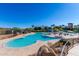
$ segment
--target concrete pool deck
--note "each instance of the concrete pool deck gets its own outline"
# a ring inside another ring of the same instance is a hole
[[[79,56],[79,43],[77,44],[75,44],[73,48],[68,51],[68,55],[66,56]]]
[[[28,33],[28,34],[17,36],[12,38],[1,40],[0,41],[0,56],[26,56],[36,54],[38,50],[41,46],[46,44],[47,42],[46,40],[45,42],[43,41],[38,40],[36,43],[25,47],[17,48],[9,48],[4,46],[6,45],[4,45],[7,41],[12,40],[18,38],[22,38],[20,37],[27,36],[32,34],[36,34],[34,33]],[[60,40],[50,40],[48,41],[54,43],[53,44],[57,42],[58,41]]]

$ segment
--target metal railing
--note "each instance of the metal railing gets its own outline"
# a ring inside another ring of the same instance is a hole
[[[69,41],[67,41],[64,45],[61,52],[60,56],[62,56],[66,46]]]

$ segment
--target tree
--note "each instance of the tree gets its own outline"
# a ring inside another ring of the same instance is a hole
[[[11,28],[0,28],[0,34],[11,34]]]
[[[55,27],[55,24],[54,24],[50,26],[52,27],[51,28]]]
[[[32,26],[33,31],[35,26],[33,25],[32,25]]]
[[[16,27],[14,27],[10,30],[12,30],[14,35],[21,34],[22,34],[21,29]]]
[[[63,29],[63,28],[59,26],[55,26],[53,29],[53,31],[62,31]]]
[[[74,28],[73,31],[79,33],[79,28]]]

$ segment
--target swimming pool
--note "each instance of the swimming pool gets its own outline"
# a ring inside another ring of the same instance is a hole
[[[54,40],[58,38],[56,38],[52,37],[54,38],[48,37],[43,36],[41,33],[36,33],[31,35],[30,35],[20,38],[19,38],[12,40],[8,41],[6,44],[7,47],[16,47],[14,48],[18,47],[16,48],[23,47],[36,43],[37,40],[47,41],[48,40]]]

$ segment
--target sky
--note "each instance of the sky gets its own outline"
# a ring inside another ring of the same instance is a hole
[[[22,28],[31,27],[31,25],[40,26],[42,25],[49,26],[53,24],[58,25],[63,25],[61,24],[67,25],[67,23],[70,23],[79,24],[79,4],[77,3],[73,4],[75,3],[67,4],[69,3],[62,3],[64,4],[58,3],[23,3],[25,4],[21,3],[8,3],[10,4],[6,3],[7,4],[3,3],[0,3],[0,27],[8,28],[11,27],[18,27]]]

